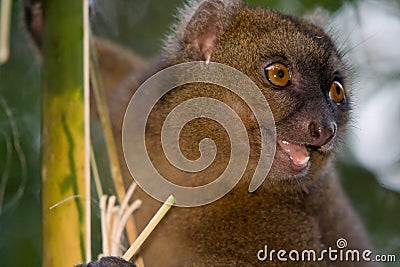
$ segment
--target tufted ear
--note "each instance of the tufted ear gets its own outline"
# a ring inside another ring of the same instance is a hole
[[[196,1],[189,1],[185,7],[179,10],[179,22],[173,26],[173,33],[166,39],[166,52],[173,58],[176,54],[184,49],[188,49],[191,56],[198,60],[202,60],[209,61],[218,42],[218,36],[230,23],[233,16],[234,16],[241,5],[241,1],[237,0],[198,0]]]

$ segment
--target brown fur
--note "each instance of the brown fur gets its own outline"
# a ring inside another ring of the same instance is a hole
[[[205,177],[215,178],[222,172],[228,161],[230,152],[228,138],[220,126],[207,119],[200,119],[187,125],[181,133],[181,146],[184,154],[193,160],[199,156],[197,145],[202,138],[211,137],[218,146],[217,160],[206,170],[198,174],[190,174],[174,169],[167,161],[161,150],[160,131],[164,118],[173,107],[185,100],[197,96],[205,96],[217,98],[231,106],[245,123],[251,146],[251,157],[244,176],[234,190],[218,201],[202,207],[190,208],[174,207],[145,243],[140,252],[147,266],[276,266],[376,266],[372,263],[318,262],[259,262],[256,253],[266,245],[271,249],[299,250],[336,248],[336,240],[343,237],[348,241],[350,249],[371,249],[371,245],[360,220],[354,212],[342,190],[332,163],[333,155],[349,119],[350,101],[340,107],[331,103],[326,93],[336,76],[348,87],[346,67],[331,40],[322,29],[304,20],[263,9],[252,9],[242,6],[240,1],[218,0],[190,1],[181,12],[181,19],[174,27],[166,42],[165,52],[154,71],[177,63],[208,59],[235,67],[250,77],[258,86],[269,103],[275,119],[278,137],[301,143],[312,144],[309,128],[310,123],[334,122],[337,126],[337,133],[327,144],[320,147],[310,147],[311,159],[307,170],[299,173],[295,172],[277,155],[271,171],[262,186],[252,194],[247,191],[248,185],[254,171],[260,151],[259,130],[249,108],[238,97],[226,90],[212,85],[186,85],[168,93],[156,106],[150,117],[147,129],[148,148],[151,159],[162,173],[177,183],[192,186],[209,182]],[[108,94],[108,99],[119,99],[109,102],[117,140],[121,144],[121,125],[124,109],[139,84],[137,77],[121,83],[129,71],[114,75],[113,67],[125,66],[119,50],[102,45],[97,45],[102,75],[108,89],[119,88]],[[273,88],[266,79],[262,68],[273,62],[281,62],[291,67],[292,79],[290,87],[282,89]],[[140,190],[135,195],[143,200],[143,207],[135,214],[139,230],[143,229],[160,204]],[[133,58],[128,65],[141,65],[141,61]],[[131,179],[123,163],[128,183]],[[113,62],[114,58],[121,61],[121,65]]]
[[[223,100],[233,108],[246,123],[252,148],[252,155],[245,175],[237,187],[223,198],[206,206],[195,208],[175,208],[159,226],[142,249],[142,254],[150,266],[225,266],[261,266],[267,263],[258,261],[256,253],[266,245],[273,250],[314,249],[319,251],[330,246],[336,249],[336,239],[347,238],[350,248],[365,249],[371,247],[359,218],[355,215],[343,193],[332,165],[332,150],[325,146],[311,151],[311,169],[304,175],[294,174],[279,162],[275,163],[262,187],[252,194],[248,193],[247,188],[259,154],[259,141],[254,119],[248,116],[249,110],[240,99],[224,89],[213,86],[188,85],[181,88],[179,92],[170,92],[152,115],[148,129],[150,142],[149,149],[155,163],[180,184],[191,178],[196,182],[202,177],[216,177],[226,165],[229,154],[227,137],[217,126],[204,119],[190,125],[183,132],[181,145],[188,158],[195,158],[199,156],[195,145],[208,134],[218,144],[220,161],[200,175],[188,175],[171,168],[162,154],[158,134],[164,117],[176,104],[195,96],[208,96]],[[312,120],[334,120],[338,125],[338,135],[328,144],[335,148],[348,120],[348,105],[338,108],[327,103],[325,91],[329,89],[334,72],[338,72],[347,86],[346,68],[332,42],[321,29],[303,20],[262,9],[247,9],[236,2],[224,8],[220,1],[204,1],[203,7],[210,16],[224,18],[216,23],[203,14],[194,13],[193,18],[201,21],[188,21],[184,34],[179,32],[169,38],[167,45],[166,62],[175,63],[206,59],[210,49],[202,50],[203,38],[214,38],[207,35],[217,32],[216,41],[211,54],[211,61],[224,63],[238,69],[249,76],[259,87],[268,101],[275,118],[278,136],[301,142],[311,142],[307,127]],[[292,67],[292,87],[281,90],[271,89],[262,71],[265,64],[282,60]],[[355,266],[356,263],[300,263],[307,266]],[[267,266],[299,266],[298,262],[291,263],[273,262]],[[217,12],[229,12],[220,16]],[[145,217],[139,212],[138,219]],[[360,266],[368,266],[364,261]]]

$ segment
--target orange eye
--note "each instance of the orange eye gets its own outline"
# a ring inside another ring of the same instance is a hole
[[[290,81],[290,73],[287,67],[284,65],[280,63],[274,63],[267,66],[264,71],[267,78],[270,82],[272,84],[279,87],[283,87],[288,85]]]
[[[330,99],[334,101],[337,105],[338,104],[342,103],[345,98],[345,92],[342,84],[336,81],[334,81],[331,86],[330,88],[329,95]]]

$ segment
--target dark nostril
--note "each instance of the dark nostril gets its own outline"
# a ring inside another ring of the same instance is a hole
[[[310,135],[312,140],[310,145],[317,146],[322,146],[324,145],[335,135],[336,129],[335,125],[333,124],[322,126],[317,125],[315,122],[311,122],[309,126]]]

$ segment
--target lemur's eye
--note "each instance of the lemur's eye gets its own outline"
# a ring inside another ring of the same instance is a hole
[[[345,99],[345,93],[343,85],[339,82],[338,81],[334,81],[331,86],[330,88],[329,95],[330,99],[334,101],[337,104],[341,104]]]
[[[287,86],[290,82],[290,73],[287,67],[284,65],[280,63],[275,63],[268,65],[264,70],[267,78],[272,85],[279,87],[283,87]]]

